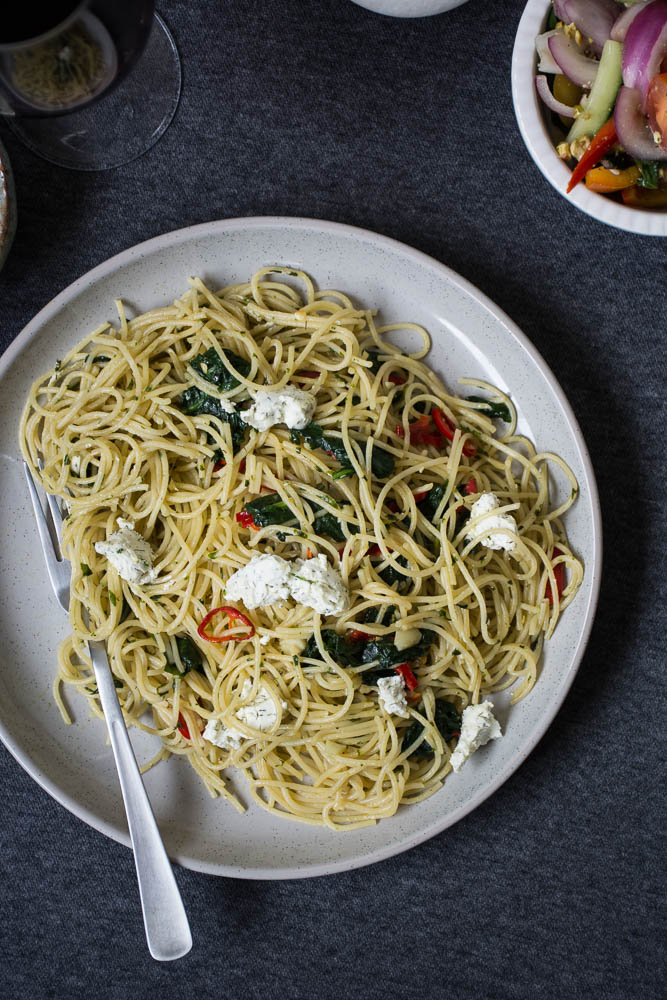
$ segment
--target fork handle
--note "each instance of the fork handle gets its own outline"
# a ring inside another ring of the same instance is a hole
[[[192,937],[187,917],[171,866],[164,847],[136,761],[116,693],[105,644],[91,640],[89,646],[102,708],[106,719],[126,812],[135,861],[147,943],[152,957],[160,961],[169,961],[182,957],[192,948]]]

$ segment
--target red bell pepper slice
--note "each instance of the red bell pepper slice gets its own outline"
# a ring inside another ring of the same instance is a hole
[[[394,668],[397,673],[402,676],[408,690],[413,691],[418,687],[418,681],[407,662]]]
[[[185,739],[191,740],[191,736],[189,730],[182,713],[179,713],[177,727],[178,730]]]
[[[553,571],[556,583],[557,594],[559,599],[561,597],[566,584],[566,578],[565,563],[560,563],[553,567]],[[554,601],[550,580],[547,580],[545,595],[552,606]],[[554,547],[552,554],[552,559],[556,557],[564,554],[558,547]]]
[[[197,631],[199,636],[206,641],[217,643],[223,643],[229,641],[243,641],[252,637],[255,633],[255,627],[249,618],[235,608],[230,606],[221,606],[210,611],[204,618],[198,627]],[[206,632],[206,627],[217,614],[226,614],[231,621],[238,620],[248,628],[248,633],[240,635],[234,635],[227,633],[217,636]]]
[[[582,180],[588,170],[596,165],[617,142],[617,136],[612,116],[597,132],[590,145],[573,171],[566,190],[568,194]]]
[[[432,416],[436,426],[442,435],[453,442],[456,428],[450,422],[443,412],[439,409],[434,407],[432,411]],[[470,442],[466,442],[463,446],[463,454],[468,457],[476,455],[476,446]]]

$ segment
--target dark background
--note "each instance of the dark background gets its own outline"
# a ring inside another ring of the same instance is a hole
[[[2,982],[6,998],[184,998],[370,1000],[385,998],[658,998],[664,986],[664,772],[660,762],[664,708],[664,537],[660,512],[664,489],[665,242],[610,229],[575,210],[547,184],[529,158],[515,125],[510,94],[510,58],[522,2],[472,0],[449,14],[413,21],[384,18],[342,0],[170,0],[159,5],[179,45],[184,71],[183,95],[175,120],[162,139],[142,158],[110,172],[88,174],[62,170],[35,157],[2,128],[15,170],[19,205],[19,232],[0,281],[2,348],[52,296],[93,266],[128,246],[174,228],[231,216],[285,214],[344,221],[397,238],[432,255],[474,282],[520,325],[554,369],[581,423],[596,468],[603,509],[606,546],[602,593],[592,640],[571,693],[544,739],[523,766],[493,797],[454,827],[407,854],[366,869],[314,880],[257,884],[176,871],[196,939],[191,955],[167,967],[152,962],[144,945],[131,853],[82,824],[49,798],[1,748]]]

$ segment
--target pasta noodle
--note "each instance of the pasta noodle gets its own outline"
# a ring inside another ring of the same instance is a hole
[[[509,397],[480,379],[461,380],[475,395],[471,400],[451,395],[423,360],[431,344],[426,330],[413,324],[377,325],[374,311],[357,307],[342,291],[319,291],[303,271],[277,267],[260,269],[248,282],[213,292],[197,278],[174,304],[128,319],[120,301],[118,329],[103,324],[33,385],[21,423],[21,447],[34,475],[69,506],[62,547],[72,566],[70,615],[72,634],[60,645],[55,694],[67,722],[61,682],[85,694],[94,715],[101,716],[87,639],[105,639],[126,721],[161,737],[158,759],[184,755],[211,792],[244,809],[226,783],[226,768],[241,768],[251,797],[279,816],[344,831],[368,825],[430,795],[442,785],[457,738],[461,710],[493,692],[512,687],[512,702],[526,696],[537,679],[542,648],[581,583],[583,568],[567,543],[561,517],[577,496],[577,481],[562,458],[537,448],[517,431],[515,410]],[[260,552],[292,560],[322,555],[340,575],[350,595],[349,608],[327,618],[293,599],[250,609],[234,601],[242,621],[219,612],[202,628],[209,611],[226,606],[225,582]],[[291,430],[281,423],[259,432],[243,424],[244,402],[261,389],[284,390],[287,385],[312,393],[317,407],[308,428]],[[113,535],[118,517],[131,521],[153,549],[156,580],[142,585],[127,582],[94,546]],[[499,500],[494,515],[514,518],[513,552],[482,545],[474,502],[492,492]],[[380,676],[404,677],[408,718],[389,713],[379,702],[377,681]],[[202,734],[212,718],[238,734],[238,746],[216,746]],[[417,333],[421,347],[406,355],[386,336],[399,328]],[[550,509],[549,472],[570,483],[569,500]],[[271,725],[258,730],[245,708],[267,698]],[[411,641],[402,657],[400,635]]]

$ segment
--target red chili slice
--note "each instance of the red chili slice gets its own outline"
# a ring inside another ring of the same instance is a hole
[[[452,425],[444,413],[439,408],[433,408],[432,412],[432,416],[436,426],[442,435],[453,442],[455,433],[456,427]],[[466,442],[463,447],[462,451],[465,456],[470,457],[476,454],[476,446],[470,442]]]
[[[191,740],[190,732],[183,716],[182,713],[179,713],[177,727],[178,730],[185,739]]]
[[[395,431],[396,435],[402,438],[405,437],[405,431],[402,425],[397,425]]]
[[[558,598],[560,599],[566,584],[566,578],[565,563],[560,563],[553,567],[553,571],[556,583]],[[554,602],[550,581],[547,580],[545,595],[552,606]],[[552,554],[552,559],[564,554],[559,548],[554,547]]]
[[[418,687],[418,681],[407,662],[403,664],[399,665],[394,668],[397,673],[402,676],[408,690],[413,691]]]
[[[400,386],[405,384],[406,380],[399,376],[394,374],[388,375],[388,381]]]
[[[295,377],[310,378],[314,379],[319,377],[320,372],[312,370],[303,370],[295,373]]]
[[[430,491],[426,490],[427,491],[420,491],[414,494],[415,503],[419,503],[425,499],[428,495]]]
[[[476,481],[474,477],[471,477],[465,486],[463,492],[469,495],[474,494],[478,492]]]
[[[210,642],[221,643],[229,641],[243,641],[252,637],[255,633],[255,627],[249,618],[235,608],[230,606],[221,606],[210,611],[204,618],[198,627],[197,632],[201,638]],[[231,621],[239,621],[248,628],[247,634],[237,635],[233,635],[229,633],[224,633],[218,636],[210,634],[206,632],[206,627],[217,614],[226,614]]]
[[[358,642],[367,641],[370,637],[370,635],[360,630],[355,629],[349,632],[346,637],[349,641],[354,642]]]

